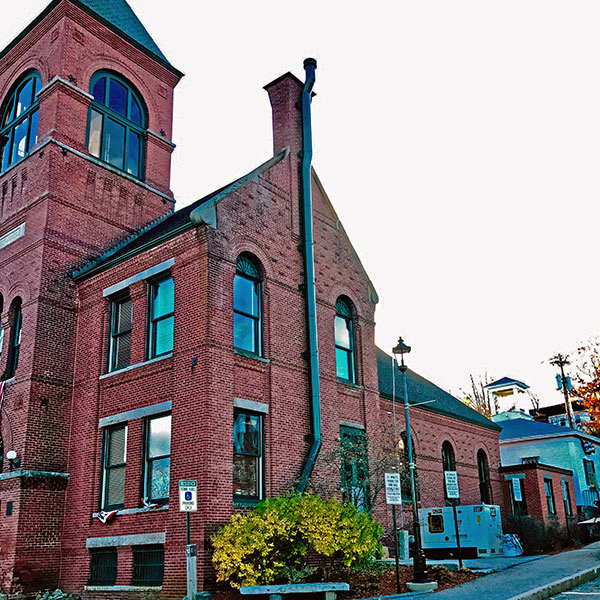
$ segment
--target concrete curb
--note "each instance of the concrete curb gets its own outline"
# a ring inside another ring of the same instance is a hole
[[[521,594],[512,597],[507,600],[544,600],[551,597],[552,595],[560,593],[578,585],[589,582],[600,575],[600,565],[593,568],[581,571],[572,575],[551,583],[533,589]]]

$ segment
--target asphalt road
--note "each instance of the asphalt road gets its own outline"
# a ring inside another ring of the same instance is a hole
[[[538,587],[573,576],[579,572],[597,567],[600,563],[600,542],[576,550],[546,557],[484,576],[474,581],[433,594],[434,600],[507,600],[524,595]],[[571,595],[563,593],[554,597],[563,600],[600,600],[600,595]]]

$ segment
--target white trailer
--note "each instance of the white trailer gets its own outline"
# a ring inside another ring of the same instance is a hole
[[[500,506],[480,504],[478,505],[456,506],[461,549],[463,557],[490,557],[503,555],[503,543]],[[421,529],[423,549],[426,555],[434,558],[446,556],[456,556],[457,545],[453,510],[452,506],[433,508],[419,508],[419,518]]]

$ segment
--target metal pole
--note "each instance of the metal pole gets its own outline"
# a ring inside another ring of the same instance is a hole
[[[549,363],[560,367],[563,394],[565,399],[565,406],[570,428],[574,428],[574,421],[572,407],[568,389],[567,388],[567,380],[564,369],[564,365],[570,364],[567,357],[563,357],[560,353]]]
[[[455,529],[457,548],[457,554],[459,565],[459,569],[463,569],[462,553],[461,549],[459,533],[459,529],[456,503],[454,502],[452,503],[453,509]]]
[[[397,523],[396,512],[396,506],[394,503],[392,506],[393,520],[394,535],[395,545],[395,565],[396,573],[397,591],[400,595],[400,580],[399,557],[399,544]]]
[[[399,368],[403,376],[404,400],[408,455],[411,485],[411,496],[415,538],[415,550],[413,556],[413,578],[415,583],[428,583],[431,581],[428,576],[426,565],[426,561],[422,546],[420,526],[416,493],[415,474],[415,464],[413,460],[412,441],[411,437],[409,407],[407,379],[406,373],[407,369],[404,363],[403,355],[401,353],[401,364]]]
[[[187,600],[195,600],[197,593],[197,546],[194,544],[188,544],[186,547],[186,562],[187,584]]]
[[[190,545],[191,543],[190,519],[190,513],[186,511],[186,545]]]

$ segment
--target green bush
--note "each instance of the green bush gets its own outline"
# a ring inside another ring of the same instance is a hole
[[[289,576],[307,569],[307,558],[315,555],[329,559],[332,564],[348,567],[361,567],[371,562],[380,547],[379,540],[384,530],[366,513],[358,510],[352,505],[339,503],[336,499],[325,501],[314,495],[291,493],[282,497],[264,500],[250,513],[243,515],[233,515],[229,523],[212,538],[214,548],[213,561],[219,581],[227,581],[235,588],[250,585],[264,585],[298,578]]]

